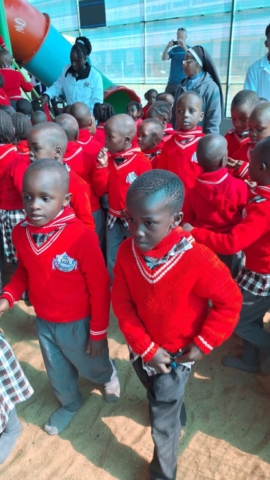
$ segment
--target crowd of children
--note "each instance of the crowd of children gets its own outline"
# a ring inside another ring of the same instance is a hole
[[[10,61],[7,50],[0,52],[0,233],[6,262],[12,262],[14,273],[9,283],[3,277],[3,258],[0,259],[0,316],[27,292],[36,313],[36,329],[45,366],[54,393],[61,405],[49,418],[44,427],[48,435],[57,435],[68,425],[82,404],[78,383],[79,375],[103,386],[105,400],[110,402],[120,399],[120,386],[116,366],[109,356],[107,333],[111,295],[113,309],[129,348],[133,368],[147,391],[154,451],[150,467],[150,480],[175,480],[177,457],[185,388],[193,364],[225,341],[234,332],[244,341],[242,358],[224,357],[223,365],[245,371],[270,373],[270,334],[263,329],[263,316],[270,307],[270,109],[270,102],[261,101],[254,91],[242,90],[233,99],[231,109],[233,127],[224,137],[218,134],[204,134],[200,125],[205,114],[201,96],[193,91],[184,92],[175,103],[171,95],[151,89],[145,93],[146,105],[133,101],[126,106],[126,113],[116,114],[109,103],[96,103],[92,114],[85,103],[79,102],[67,106],[53,121],[42,107],[33,110],[31,102],[5,90],[8,80]],[[0,333],[0,392],[5,391],[7,404],[1,405],[0,444],[0,462],[5,461],[22,430],[16,414],[15,404],[28,398],[33,392],[6,340]],[[15,396],[2,386],[15,368],[18,372]],[[172,129],[171,118],[173,103],[177,130]],[[2,442],[8,432],[10,439],[2,451]],[[26,82],[17,87],[30,89]]]

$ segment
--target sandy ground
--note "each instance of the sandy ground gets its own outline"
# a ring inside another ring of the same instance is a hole
[[[148,419],[147,403],[144,390],[137,379],[128,361],[127,349],[122,336],[117,327],[116,319],[112,315],[109,336],[111,356],[116,359],[122,388],[121,400],[116,404],[107,404],[96,386],[82,379],[80,384],[85,404],[60,436],[50,437],[41,428],[58,405],[51,391],[35,334],[33,309],[22,301],[2,316],[1,325],[36,392],[31,399],[17,407],[18,414],[23,423],[23,432],[11,456],[0,469],[1,478],[8,480],[61,480],[148,480],[147,465],[151,458],[153,448]],[[270,376],[266,377],[244,373],[222,367],[220,358],[228,352],[239,353],[242,346],[236,337],[232,337],[227,343],[197,364],[193,369],[186,391],[188,422],[182,433],[179,454],[177,480],[270,480]]]

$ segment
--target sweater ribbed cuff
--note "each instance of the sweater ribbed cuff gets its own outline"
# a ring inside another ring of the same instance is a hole
[[[97,332],[90,329],[89,336],[90,339],[96,341],[102,340],[107,337],[107,329],[100,331]]]
[[[147,363],[148,362],[153,358],[157,351],[159,347],[158,345],[153,342],[152,342],[146,350],[140,355],[143,361]]]
[[[3,292],[3,293],[0,297],[0,299],[6,299],[9,303],[10,308],[12,308],[14,306],[15,300],[12,294],[8,292]]]
[[[199,335],[200,336],[195,337],[193,340],[197,347],[199,347],[201,351],[205,354],[210,354],[214,347],[209,344],[203,337]]]

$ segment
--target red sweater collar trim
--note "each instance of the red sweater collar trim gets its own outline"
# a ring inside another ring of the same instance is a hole
[[[155,153],[161,151],[164,145],[164,140],[161,140],[155,147],[144,150],[143,153],[146,155],[151,155],[149,154]]]
[[[196,181],[205,184],[214,185],[222,183],[228,177],[229,173],[227,168],[221,168],[221,169],[211,172],[203,172],[197,177]]]
[[[258,185],[256,186],[250,190],[250,194],[251,198],[253,197],[260,196],[268,200],[270,200],[270,185],[266,186],[262,186]]]
[[[28,216],[26,216],[26,220],[22,224],[26,224],[27,228],[31,234],[47,234],[54,231],[59,230],[59,229],[64,227],[69,223],[76,221],[76,218],[73,209],[69,207],[65,207],[61,213],[61,214],[56,217],[45,225],[43,226],[36,226],[31,223],[31,221]]]
[[[91,141],[93,137],[88,129],[80,129],[79,132],[78,143],[83,144],[83,145],[87,144]]]
[[[141,251],[134,242],[134,246],[135,250],[139,255],[144,256],[155,258],[161,258],[167,254],[173,247],[175,245],[179,243],[183,237],[188,238],[186,239],[192,238],[189,232],[186,232],[180,227],[172,229],[172,230],[161,242],[152,249],[146,252],[141,253]]]
[[[63,158],[64,161],[66,162],[71,160],[79,154],[82,150],[82,146],[77,143],[79,142],[73,141],[68,141],[67,148],[67,149]]]

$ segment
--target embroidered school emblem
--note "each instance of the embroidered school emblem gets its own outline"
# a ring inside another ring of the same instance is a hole
[[[90,85],[90,83],[86,81],[87,82],[84,82],[83,86],[85,87],[89,87]]]
[[[130,184],[134,183],[133,182],[137,177],[138,176],[134,173],[136,172],[131,172],[127,175],[126,180],[126,182]]]
[[[192,162],[198,163],[197,158],[196,152],[194,152],[191,159]]]
[[[56,255],[56,256],[52,261],[52,268],[53,270],[57,269],[64,272],[70,272],[73,270],[77,270],[77,268],[78,262],[67,255],[67,253],[64,253],[60,255]]]

